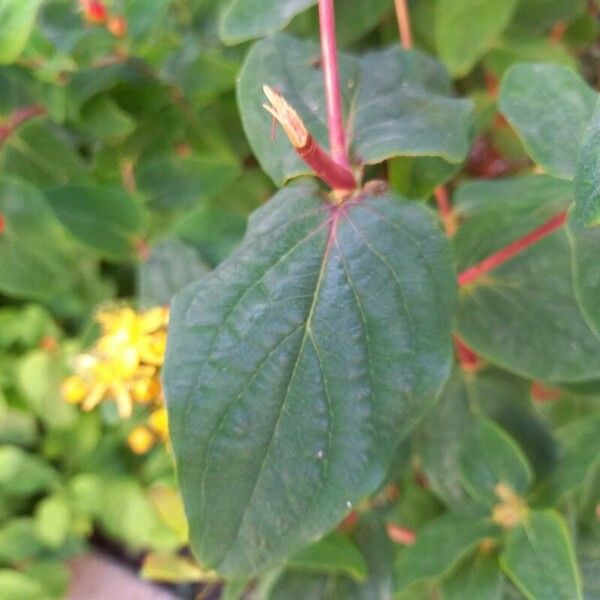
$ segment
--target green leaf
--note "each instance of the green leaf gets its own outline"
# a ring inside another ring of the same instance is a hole
[[[514,20],[516,26],[537,31],[543,31],[547,30],[555,23],[561,21],[569,21],[579,14],[584,12],[586,4],[585,0],[570,0],[566,2],[563,0],[527,0],[524,2],[520,2]]]
[[[16,180],[0,178],[0,212],[4,219],[4,230],[0,236],[0,290],[6,294],[21,297],[40,299],[48,298],[70,286],[72,264],[64,248],[63,233],[61,228],[45,199],[32,185]]]
[[[589,227],[600,225],[600,99],[585,132],[581,149],[579,154],[575,176],[575,209],[572,216]]]
[[[71,509],[65,497],[57,494],[58,495],[49,496],[44,499],[36,506],[35,513],[36,530],[39,537],[45,544],[52,548],[59,548],[64,542],[69,532],[71,524]]]
[[[480,551],[474,558],[466,561],[443,582],[441,596],[442,600],[503,600],[504,578],[496,557]]]
[[[235,157],[192,153],[188,158],[165,154],[155,155],[145,158],[136,164],[135,175],[139,190],[147,195],[150,208],[160,211],[171,211],[191,208],[204,198],[209,198],[217,194],[229,185],[239,174],[240,167]]]
[[[315,4],[317,0],[230,0],[222,12],[219,25],[219,34],[225,43],[233,44],[254,38],[263,37],[284,28],[292,19],[296,15]]]
[[[530,600],[546,600],[550,598],[554,600],[575,600],[582,599],[581,582],[569,533],[563,519],[553,511],[532,511],[526,521],[508,535],[505,547],[500,557],[502,568],[523,594]]]
[[[44,588],[39,581],[16,570],[8,569],[0,569],[0,598],[26,600],[45,600],[47,597],[44,592]]]
[[[436,4],[435,17],[435,37],[438,54],[453,75],[462,76],[468,74],[478,61],[500,35],[509,24],[518,4],[518,0],[487,0],[483,2],[479,0],[438,0]]]
[[[35,22],[38,10],[43,0],[0,0],[0,64],[8,64],[13,62],[18,58],[25,48],[33,29]]]
[[[199,279],[210,271],[210,267],[202,259],[199,252],[190,245],[175,238],[170,238],[156,244],[152,248],[148,259],[142,262],[138,269],[138,294],[141,305],[145,307],[160,306],[169,306],[174,295],[190,283]]]
[[[419,581],[434,578],[440,578],[451,571],[467,555],[474,550],[479,542],[488,537],[495,537],[498,533],[498,528],[490,520],[477,518],[472,515],[460,515],[449,513],[431,522],[417,533],[417,540],[414,546],[407,547],[399,556],[395,570],[396,590],[399,591]]]
[[[402,51],[396,46],[384,50],[368,53],[359,58],[344,54],[340,55],[341,79],[350,141],[350,150],[354,160],[361,163],[374,164],[395,156],[422,156],[439,157],[451,163],[460,163],[469,150],[471,129],[471,101],[451,97],[447,73],[439,63],[417,51]],[[267,84],[283,93],[305,122],[312,135],[323,145],[327,147],[327,133],[321,69],[317,66],[320,53],[318,44],[293,38],[279,33],[256,44],[248,54],[240,75],[237,91],[243,125],[251,145],[262,167],[279,186],[290,178],[311,172],[296,154],[285,135],[279,131],[274,141],[271,136],[271,116],[261,107],[264,101],[263,84]]]
[[[551,503],[559,500],[566,494],[581,486],[590,472],[600,463],[600,437],[598,433],[600,429],[600,415],[590,415],[575,420],[558,430],[558,436],[561,443],[562,452],[557,467],[541,485],[536,494],[543,503]]]
[[[136,237],[140,232],[144,216],[140,204],[127,193],[117,188],[98,186],[65,185],[48,189],[46,193],[49,203],[57,217],[76,239],[105,258],[116,261],[130,259],[134,252]]]
[[[585,320],[573,291],[571,258],[569,241],[564,231],[558,231],[461,289],[457,326],[458,334],[479,354],[513,373],[550,382],[584,381],[598,377],[600,369],[600,342]],[[455,240],[455,255],[461,271],[515,240],[531,228],[539,225],[569,203],[568,183],[561,185],[548,178],[531,177],[505,182],[486,182],[474,184],[476,191],[463,206],[459,195],[456,212],[464,218]]]
[[[571,245],[573,257],[573,283],[576,297],[583,314],[592,330],[600,337],[600,304],[598,300],[600,289],[600,263],[597,258],[600,248],[600,227],[587,228],[581,221],[575,209],[570,211],[567,227],[567,231]]]
[[[509,435],[491,421],[485,419],[481,419],[463,442],[460,454],[460,461],[462,480],[465,487],[474,500],[492,506],[497,502],[496,486],[501,483],[505,484],[520,495],[524,495],[532,482],[533,476],[527,460],[522,451]]]
[[[458,187],[453,199],[453,209],[461,224],[453,240],[459,269],[466,269],[513,242],[541,225],[560,212],[568,208],[572,204],[573,188],[571,183],[544,175],[525,175],[492,181],[480,180],[468,181]]]
[[[50,489],[56,481],[57,475],[53,468],[36,455],[30,454],[14,446],[0,446],[0,482],[4,493],[15,495],[33,495]]]
[[[549,174],[566,179],[572,179],[575,174],[577,157],[583,140],[585,130],[592,116],[598,95],[577,73],[566,67],[549,64],[520,64],[511,68],[502,80],[499,101],[500,109],[511,125],[516,131],[533,160]]]
[[[365,580],[367,576],[367,565],[364,558],[354,543],[345,535],[334,531],[318,542],[302,550],[291,557],[288,562],[288,567],[304,571],[324,573],[343,573],[358,581]]]
[[[246,238],[236,253],[215,271],[177,296],[173,304],[164,376],[173,446],[194,549],[202,563],[229,576],[255,573],[276,564],[334,526],[352,506],[374,490],[383,480],[399,440],[431,406],[450,368],[449,319],[453,304],[455,279],[447,259],[447,245],[428,209],[393,196],[363,197],[333,208],[325,203],[312,184],[286,188],[252,216]]]
[[[16,518],[4,522],[0,528],[0,564],[20,564],[38,557],[48,550],[43,547],[42,542],[37,534],[35,523],[31,518],[23,517],[21,518]],[[24,472],[23,477],[27,476]]]
[[[83,132],[95,138],[121,138],[130,134],[135,128],[136,124],[129,114],[119,107],[119,105],[109,96],[105,94],[97,96],[83,107],[79,124]]]

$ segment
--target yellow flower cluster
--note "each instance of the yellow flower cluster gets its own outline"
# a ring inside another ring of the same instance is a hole
[[[160,370],[164,360],[169,313],[167,308],[156,308],[140,313],[129,307],[112,307],[100,311],[95,317],[101,328],[101,336],[89,352],[78,357],[74,366],[75,373],[64,381],[61,391],[66,402],[79,405],[86,411],[92,410],[103,401],[115,401],[121,419],[132,416],[134,404],[145,405],[153,409],[146,424],[133,429],[127,440],[133,451],[139,454],[147,452],[156,441],[168,441],[167,418],[160,380]]]

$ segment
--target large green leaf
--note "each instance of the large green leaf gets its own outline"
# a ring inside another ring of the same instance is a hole
[[[470,181],[458,186],[453,199],[453,208],[461,224],[453,240],[459,269],[465,269],[473,265],[538,227],[563,210],[569,207],[572,201],[573,188],[571,183],[543,175],[528,175],[492,181]]]
[[[0,212],[4,220],[4,230],[0,236],[0,289],[3,293],[20,297],[44,299],[68,288],[71,283],[72,264],[68,255],[65,251],[63,237],[64,233],[46,200],[34,187],[15,179],[1,179],[0,184]]]
[[[222,39],[227,43],[233,44],[274,33],[287,25],[295,15],[305,10],[316,3],[316,0],[230,0],[222,12],[220,22],[219,32]]]
[[[212,273],[177,296],[173,304],[165,369],[165,384],[173,444],[194,549],[203,563],[228,575],[250,574],[278,563],[317,536],[324,533],[383,480],[399,440],[430,407],[450,367],[449,319],[454,297],[454,275],[447,261],[447,245],[428,210],[395,197],[357,197],[336,208],[326,205],[312,184],[285,189],[252,216],[246,239],[236,253]]]
[[[384,50],[367,53],[360,58],[345,54],[340,55],[341,76],[350,148],[354,160],[359,163],[373,164],[395,156],[436,156],[452,163],[460,163],[469,149],[471,124],[471,105],[469,100],[451,98],[448,75],[440,64],[418,51],[403,51],[394,46]],[[294,151],[286,137],[280,132],[273,141],[271,134],[272,120],[262,107],[264,100],[263,83],[281,91],[300,115],[315,138],[327,147],[326,120],[321,71],[319,67],[320,50],[317,43],[299,40],[284,34],[278,34],[256,44],[249,53],[242,70],[238,85],[238,97],[243,124],[251,145],[264,170],[279,184],[292,177],[311,172]]]
[[[13,62],[18,58],[25,48],[34,26],[37,13],[43,0],[0,0],[0,64],[7,64]]]
[[[488,505],[494,505],[499,500],[496,491],[496,485],[503,483],[522,496],[528,489],[533,479],[531,469],[522,451],[509,435],[489,420],[481,419],[463,442],[460,455],[460,462],[462,479],[466,489],[474,499]]]
[[[598,95],[578,74],[566,67],[549,64],[532,64],[518,64],[509,70],[502,81],[499,102],[500,109],[521,138],[526,149],[535,162],[551,175],[571,180],[575,174],[577,158],[587,125],[592,116]]]
[[[435,17],[435,33],[437,49],[440,57],[454,76],[464,76],[474,67],[478,60],[494,42],[508,25],[520,0],[438,0],[436,4]]]
[[[498,528],[488,519],[483,519],[471,514],[463,515],[449,513],[429,523],[429,524],[417,533],[417,540],[414,546],[407,547],[399,556],[395,569],[396,589],[401,590],[419,581],[432,578],[439,578],[451,571],[467,555],[474,550],[479,542],[486,538],[497,536]]]
[[[52,188],[46,191],[46,196],[56,216],[76,239],[105,258],[115,260],[125,260],[132,257],[135,247],[136,237],[140,232],[143,221],[143,213],[139,202],[121,189],[101,186],[66,185]]]
[[[542,31],[549,28],[555,23],[559,21],[568,21],[577,15],[584,12],[586,4],[585,0],[570,0],[566,2],[563,0],[527,0],[519,3],[519,6],[515,15],[515,26],[522,28],[531,29],[537,31]]]
[[[500,557],[502,567],[523,594],[530,600],[577,600],[582,598],[581,584],[571,540],[566,525],[558,514],[552,511],[532,511],[522,525],[510,532],[504,549]]]
[[[476,352],[508,370],[530,378],[537,378],[548,381],[580,381],[597,377],[600,369],[600,341],[587,324],[577,302],[573,289],[570,244],[564,231],[558,231],[461,289],[457,325],[458,333]],[[568,183],[561,184],[549,178],[529,177],[506,182],[485,182],[473,184],[475,193],[459,192],[456,210],[464,219],[455,240],[455,254],[461,271],[524,235],[523,224],[529,229],[546,221],[549,217],[567,206],[570,200]]]
[[[588,226],[595,226],[600,225],[600,100],[599,100],[583,139],[583,145],[579,154],[575,176],[575,204],[574,217]]]

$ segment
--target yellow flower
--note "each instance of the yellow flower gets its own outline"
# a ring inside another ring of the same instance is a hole
[[[151,428],[162,441],[168,441],[168,418],[166,408],[162,407],[152,412],[149,418],[148,422]]]
[[[128,444],[134,453],[141,455],[146,453],[151,449],[155,442],[155,438],[152,432],[146,426],[137,426],[129,434],[127,440]]]
[[[78,357],[74,366],[76,374],[64,381],[62,390],[65,401],[81,405],[83,410],[89,411],[105,400],[115,401],[120,416],[125,419],[132,415],[134,403],[162,406],[162,391],[158,374],[164,360],[169,313],[167,308],[156,308],[140,313],[129,307],[112,307],[100,311],[95,317],[101,328],[101,336],[89,352]]]

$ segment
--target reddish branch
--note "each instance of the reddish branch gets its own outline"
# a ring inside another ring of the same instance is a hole
[[[410,21],[410,17],[407,0],[395,0],[395,6],[401,44],[404,49],[412,49],[413,45],[413,39]]]
[[[470,268],[458,275],[458,282],[460,286],[468,285],[483,275],[498,267],[537,242],[553,233],[563,226],[567,217],[566,212],[563,212],[551,218],[551,219],[536,229]]]
[[[41,116],[47,114],[46,110],[43,106],[37,105],[27,107],[23,107],[16,110],[13,113],[4,123],[0,124],[0,147],[12,134],[16,129],[27,121],[37,116]]]
[[[334,0],[319,0],[319,12],[323,74],[325,90],[331,155],[336,163],[349,170],[349,163],[345,137],[340,86],[335,25]]]
[[[271,104],[262,105],[280,123],[298,154],[311,168],[313,172],[334,190],[353,190],[356,186],[356,181],[352,172],[335,161],[318,143],[309,132],[301,119],[294,109],[290,106],[282,95],[268,86],[264,86],[264,91]]]

